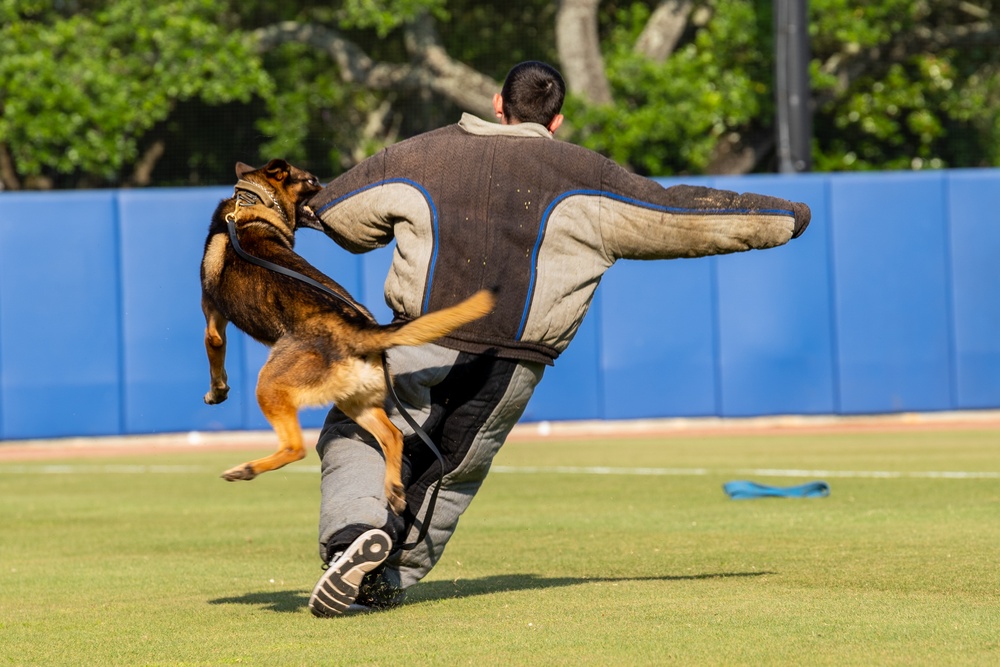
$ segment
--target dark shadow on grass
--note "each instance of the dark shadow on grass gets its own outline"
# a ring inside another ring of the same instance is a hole
[[[282,613],[296,613],[307,606],[310,591],[294,590],[286,590],[284,591],[274,591],[250,593],[240,596],[214,599],[209,601],[209,604],[217,605],[224,604],[242,604],[259,606],[267,610]]]
[[[533,574],[512,574],[488,576],[477,579],[457,579],[453,581],[435,581],[419,583],[407,591],[406,605],[449,599],[457,599],[474,596],[516,591],[535,590],[589,584],[653,581],[690,581],[735,578],[746,578],[777,574],[773,572],[764,571],[760,572],[734,572],[634,577],[543,577]],[[239,596],[210,600],[208,604],[242,604],[258,606],[271,611],[282,613],[298,612],[307,606],[309,592],[300,590],[249,593]]]
[[[633,577],[543,577],[533,574],[516,574],[496,575],[475,579],[457,579],[453,581],[435,581],[421,583],[409,590],[406,599],[407,604],[447,599],[454,599],[505,592],[545,589],[586,584],[616,583],[650,581],[689,581],[732,578],[754,577],[777,574],[773,572],[735,572]]]

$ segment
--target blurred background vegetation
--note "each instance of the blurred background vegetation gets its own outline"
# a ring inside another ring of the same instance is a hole
[[[546,60],[562,70],[571,92],[565,110],[569,121],[558,137],[598,150],[638,173],[650,175],[775,172],[773,19],[769,0],[565,0],[556,3],[533,0],[351,0],[323,3],[282,0],[0,0],[0,182],[6,190],[229,184],[236,160],[256,163],[282,156],[325,178],[336,175],[387,144],[457,120],[464,110],[490,119],[490,99],[511,65],[526,59]],[[1000,0],[809,0],[814,170],[822,171],[927,169],[1000,166]]]

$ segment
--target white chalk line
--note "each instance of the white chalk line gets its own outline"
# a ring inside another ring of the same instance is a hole
[[[19,465],[0,465],[0,474],[144,474],[195,474],[207,472],[208,468],[204,466],[166,465],[100,465],[78,464],[67,465],[57,464],[21,464]]]
[[[646,476],[702,476],[717,475],[758,477],[863,478],[888,479],[1000,479],[1000,472],[984,471],[867,471],[754,468],[724,468],[720,469],[694,468],[575,466],[501,466],[492,466],[491,472],[502,474],[556,474]],[[5,474],[202,474],[220,472],[207,466],[175,465],[101,465],[79,464],[70,465],[48,464],[21,464],[17,465],[0,465],[0,475]],[[301,466],[291,465],[280,473],[317,474],[321,471],[318,466]]]
[[[495,472],[525,474],[580,474],[603,475],[650,475],[679,476],[740,475],[778,477],[819,477],[864,478],[985,479],[1000,479],[1000,472],[972,471],[863,471],[741,468],[727,469],[685,468],[657,468],[585,467],[558,466],[546,467],[530,467],[494,466],[491,470]]]

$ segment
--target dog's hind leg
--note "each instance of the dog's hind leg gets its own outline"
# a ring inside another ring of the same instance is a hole
[[[213,306],[203,297],[202,306],[206,321],[206,327],[204,340],[210,368],[210,391],[203,396],[206,404],[219,404],[227,399],[229,390],[227,373],[225,369],[226,347],[226,331],[228,320]]]
[[[224,472],[221,476],[228,481],[251,480],[260,474],[282,467],[305,457],[301,427],[298,418],[299,400],[296,382],[303,370],[303,365],[308,366],[312,360],[307,354],[289,364],[286,355],[277,354],[273,353],[260,371],[257,388],[257,399],[262,412],[275,431],[279,441],[279,449],[270,455],[234,467]]]
[[[386,462],[386,470],[384,491],[390,506],[397,515],[402,513],[406,506],[405,496],[401,480],[403,441],[402,435],[399,430],[390,420],[382,407],[366,407],[355,410],[341,406],[342,411],[376,438],[383,452]]]

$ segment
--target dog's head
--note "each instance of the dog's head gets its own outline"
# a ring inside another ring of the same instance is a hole
[[[284,218],[291,223],[293,230],[302,227],[308,227],[322,231],[322,224],[307,203],[311,197],[321,190],[322,186],[315,176],[280,159],[273,159],[263,167],[256,168],[241,162],[236,164],[236,174],[240,181],[237,185],[237,190],[241,190],[241,184],[257,199],[258,203],[270,208],[279,206]]]

